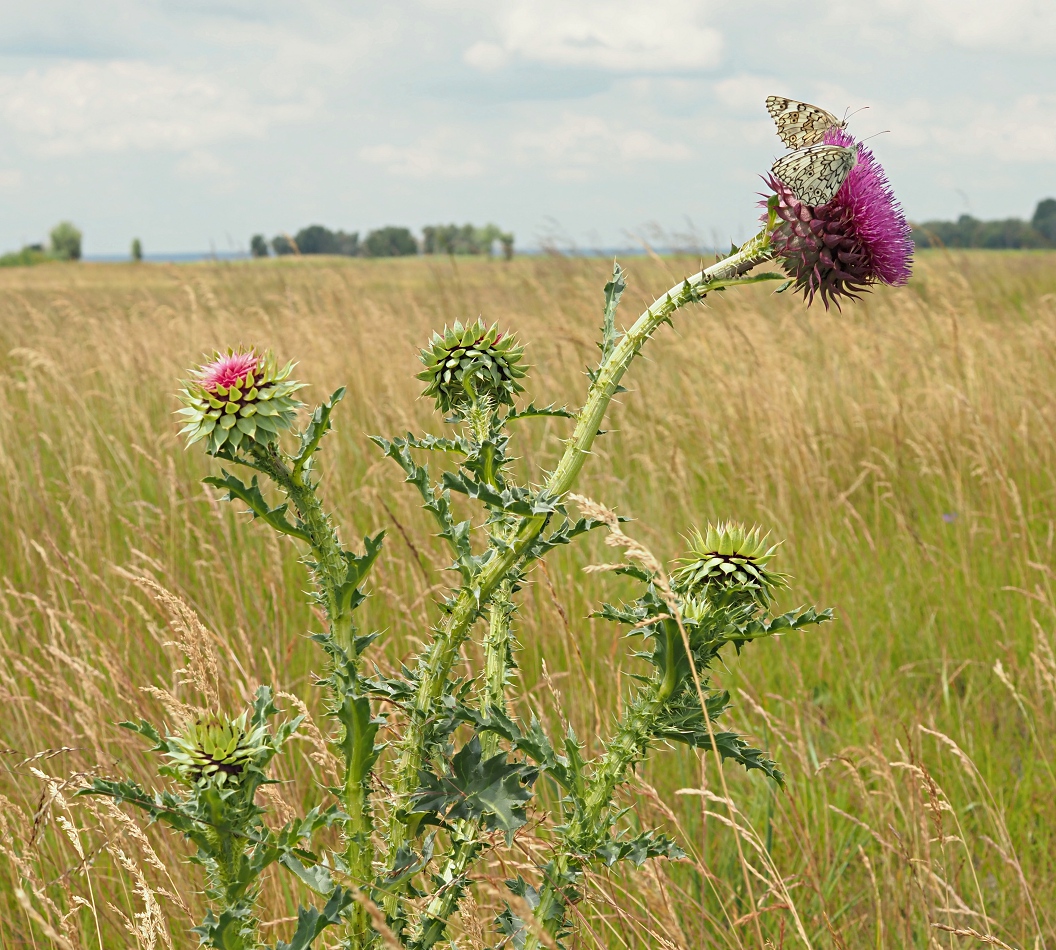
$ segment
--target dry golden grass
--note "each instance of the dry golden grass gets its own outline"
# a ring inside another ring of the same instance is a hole
[[[981,253],[925,256],[910,288],[877,293],[839,316],[759,288],[730,294],[679,315],[646,349],[578,490],[637,520],[625,529],[660,557],[675,557],[688,526],[724,516],[762,524],[785,542],[779,565],[796,578],[788,600],[835,606],[839,622],[810,634],[755,645],[719,676],[737,698],[737,724],[767,746],[788,772],[787,792],[728,768],[738,827],[720,801],[714,768],[686,750],[662,750],[642,770],[634,800],[641,824],[675,830],[692,856],[686,862],[593,880],[577,940],[582,947],[755,947],[757,932],[732,836],[742,834],[760,927],[775,947],[1056,947],[1056,595],[1053,590],[1056,468],[1056,255]],[[428,630],[446,559],[413,495],[364,437],[442,425],[417,398],[415,349],[435,327],[479,314],[515,329],[529,345],[532,397],[576,404],[594,349],[607,261],[541,258],[501,262],[287,260],[256,265],[48,266],[0,272],[0,763],[0,947],[187,947],[201,904],[183,844],[100,801],[71,800],[72,789],[93,769],[151,779],[138,739],[113,725],[122,718],[165,718],[165,692],[187,702],[178,640],[198,656],[200,677],[215,657],[220,698],[235,705],[263,681],[300,696],[319,714],[310,674],[317,657],[303,635],[314,627],[297,554],[199,485],[209,460],[178,445],[171,414],[177,377],[206,349],[244,340],[297,360],[316,397],[347,384],[336,435],[325,451],[326,494],[348,537],[391,529],[364,621],[387,630],[382,651],[389,662],[408,656]],[[626,645],[611,627],[583,619],[598,601],[621,594],[611,575],[586,574],[582,566],[606,558],[599,538],[535,571],[518,616],[523,705],[556,715],[541,663],[594,750],[619,702]],[[299,807],[333,772],[318,724],[280,765],[276,809]],[[696,262],[632,260],[624,323]],[[523,467],[536,475],[555,457],[563,424],[524,422]],[[485,879],[460,913],[466,946],[483,947],[497,895]],[[283,878],[268,877],[263,898],[271,939],[288,934],[298,895]],[[505,859],[527,864],[541,842],[529,835]]]

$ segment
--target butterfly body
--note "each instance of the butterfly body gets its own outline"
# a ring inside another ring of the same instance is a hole
[[[777,133],[786,147],[796,150],[821,143],[829,128],[846,129],[846,121],[839,119],[831,113],[812,104],[776,96],[767,96],[766,108],[777,127]]]
[[[798,149],[783,156],[773,163],[772,172],[775,177],[789,188],[800,202],[813,206],[827,204],[837,193],[858,160],[858,146],[813,145]]]

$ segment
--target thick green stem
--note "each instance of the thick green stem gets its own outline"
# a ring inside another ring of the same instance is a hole
[[[324,510],[314,486],[305,478],[303,470],[292,470],[274,447],[262,448],[254,447],[254,455],[258,464],[279,486],[296,508],[300,520],[309,537],[315,564],[314,572],[323,596],[332,634],[340,647],[354,659],[354,623],[351,611],[341,609],[338,592],[347,575],[347,566],[338,537],[330,519]]]
[[[440,876],[445,884],[426,909],[420,935],[413,944],[414,950],[429,950],[444,934],[446,923],[454,912],[465,889],[462,883],[464,875],[481,850],[479,835],[481,828],[480,821],[464,821],[459,823],[456,840]],[[511,644],[510,629],[513,610],[512,594],[513,582],[509,577],[498,585],[489,607],[489,630],[484,640],[485,672],[480,705],[481,714],[487,715],[491,710],[506,711],[506,689]],[[499,752],[499,738],[496,733],[486,732],[481,739],[482,755],[486,759]]]
[[[736,283],[742,274],[770,257],[768,230],[763,231],[731,256],[687,279],[654,302],[622,337],[603,362],[593,380],[573,432],[558,463],[543,489],[552,500],[564,496],[573,486],[597,435],[607,409],[632,361],[658,327],[683,306],[700,300],[704,294]],[[418,686],[408,713],[407,726],[398,748],[398,758],[392,789],[398,801],[404,802],[416,787],[423,754],[426,727],[434,704],[439,698],[470,627],[479,615],[480,605],[489,601],[499,584],[525,556],[547,524],[550,515],[543,513],[523,518],[507,549],[501,551],[482,569],[473,584],[462,587],[435,638],[421,658],[418,671]],[[412,823],[404,810],[394,807],[388,829],[389,865],[393,864],[398,850],[406,841]]]
[[[628,768],[644,754],[658,718],[666,701],[663,697],[662,684],[657,684],[655,688],[645,691],[628,709],[615,734],[608,744],[607,749],[589,785],[585,802],[585,814],[582,820],[582,833],[589,837],[596,837],[603,829],[605,811],[610,807],[616,789],[623,779]]]
[[[509,672],[509,659],[511,648],[511,619],[513,611],[512,594],[512,579],[506,578],[498,586],[491,600],[489,611],[489,629],[484,641],[485,667],[484,681],[479,711],[486,716],[493,710],[506,712],[506,688]],[[483,754],[486,759],[498,751],[499,735],[488,731],[481,740]]]
[[[339,592],[347,577],[348,567],[333,523],[324,510],[316,490],[302,468],[290,468],[275,448],[254,451],[257,462],[275,481],[295,506],[300,521],[310,537],[316,582],[322,594],[333,640],[344,651],[358,672],[358,659],[355,646],[356,628],[352,611],[342,606]],[[352,882],[359,888],[369,888],[373,877],[372,813],[367,780],[357,768],[347,767],[342,783],[342,805],[348,817],[343,829],[345,847],[344,858]],[[352,950],[361,950],[372,941],[372,933],[366,908],[357,902],[349,909],[350,921],[347,946]],[[374,743],[372,738],[358,734],[348,737],[352,748],[361,750],[366,742]],[[359,717],[351,717],[356,726],[360,723]],[[344,697],[335,697],[339,704]]]
[[[259,933],[259,921],[255,915],[246,913],[254,904],[254,895],[251,891],[252,883],[248,881],[242,867],[244,860],[244,841],[226,829],[208,832],[214,865],[213,878],[214,892],[220,907],[220,921],[224,922],[226,917],[229,922],[217,936],[216,946],[236,950],[256,950],[260,946]]]
[[[557,855],[550,873],[542,883],[538,904],[534,913],[536,923],[552,936],[556,935],[564,919],[563,883],[569,870],[578,870],[580,863],[570,856],[570,850],[583,850],[599,840],[607,830],[606,812],[611,807],[614,795],[628,768],[644,755],[658,719],[677,684],[674,663],[670,663],[666,675],[646,688],[626,710],[587,789],[583,812],[572,817],[567,835],[574,848],[564,848]],[[525,950],[537,950],[540,943],[537,931],[530,931],[526,939]],[[670,639],[678,636],[676,624],[670,620],[665,622],[665,635]]]

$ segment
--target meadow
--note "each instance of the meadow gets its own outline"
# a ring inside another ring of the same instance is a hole
[[[753,645],[717,676],[736,698],[735,721],[783,766],[787,789],[726,766],[738,822],[714,802],[715,766],[685,748],[662,750],[641,768],[631,805],[641,826],[668,829],[690,854],[680,863],[650,862],[640,875],[597,876],[580,906],[579,948],[754,948],[756,916],[773,947],[803,946],[792,908],[812,948],[1056,947],[1056,252],[923,252],[909,287],[884,288],[838,314],[760,285],[681,311],[634,364],[578,490],[634,519],[624,528],[664,560],[675,558],[690,527],[728,516],[760,525],[783,543],[775,566],[792,577],[784,602],[835,607],[836,623]],[[447,560],[415,493],[366,437],[444,427],[418,392],[416,352],[434,328],[479,315],[515,331],[528,346],[528,398],[577,406],[593,361],[609,261],[551,256],[512,260],[324,258],[184,266],[52,264],[0,272],[0,948],[190,947],[202,904],[182,842],[101,802],[71,797],[86,775],[126,771],[152,781],[139,738],[115,727],[117,720],[165,717],[154,688],[179,689],[181,655],[169,642],[196,637],[216,652],[220,693],[242,700],[261,682],[306,698],[313,717],[299,756],[283,759],[273,803],[299,803],[330,770],[312,685],[316,654],[304,637],[323,622],[308,606],[299,554],[200,484],[216,463],[181,446],[172,414],[179,377],[206,351],[242,341],[298,361],[309,401],[348,386],[326,453],[327,497],[348,539],[385,527],[389,535],[363,621],[383,631],[386,662],[396,664],[428,635]],[[557,690],[590,748],[626,695],[629,647],[614,628],[587,615],[622,592],[611,576],[582,570],[613,555],[596,537],[534,571],[517,614],[521,705],[551,717]],[[700,266],[694,259],[633,258],[620,318],[626,325],[661,291]],[[565,419],[525,422],[520,464],[537,478],[559,452]],[[285,878],[268,877],[263,898],[272,941],[286,934],[299,897]],[[462,915],[460,946],[480,950],[497,900],[486,879]],[[497,858],[495,879],[532,855],[530,842]],[[733,836],[740,834],[754,896],[749,902]]]

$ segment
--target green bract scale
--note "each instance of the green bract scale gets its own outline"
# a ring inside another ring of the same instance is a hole
[[[186,406],[177,412],[186,418],[181,434],[187,435],[187,445],[206,439],[208,453],[215,456],[222,448],[237,449],[245,443],[270,444],[276,441],[279,432],[293,426],[296,410],[303,404],[291,396],[305,385],[289,378],[294,365],[291,361],[279,370],[271,350],[262,353],[228,349],[226,354],[215,353],[212,359],[194,371],[195,378],[186,382],[179,396]]]
[[[673,587],[679,592],[691,598],[706,597],[709,593],[743,591],[761,605],[769,605],[772,590],[784,586],[783,576],[768,569],[767,565],[774,555],[777,545],[767,547],[767,536],[762,536],[757,529],[748,529],[734,521],[714,525],[709,524],[703,532],[695,528],[689,538],[690,553],[679,561],[682,565],[672,576]]]
[[[489,328],[480,319],[465,328],[458,321],[450,328],[445,328],[443,335],[434,332],[428,348],[421,351],[420,358],[426,368],[416,377],[429,383],[421,395],[435,398],[438,411],[461,413],[484,400],[496,408],[501,405],[512,405],[516,394],[524,390],[517,380],[526,376],[527,367],[519,365],[523,354],[514,337],[501,334],[496,323]]]
[[[233,720],[227,720],[211,714],[195,722],[181,736],[169,738],[167,755],[172,761],[174,770],[186,784],[211,784],[220,785],[237,783],[246,769],[267,758],[270,751],[269,736],[263,724],[248,732],[247,725],[247,713]]]

